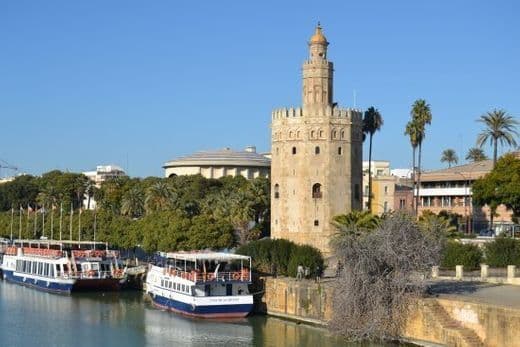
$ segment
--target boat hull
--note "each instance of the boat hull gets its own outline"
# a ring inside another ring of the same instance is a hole
[[[70,294],[72,290],[74,284],[74,280],[64,281],[54,281],[50,279],[43,279],[39,278],[20,275],[12,271],[8,270],[3,270],[3,278],[9,282],[19,284],[28,287],[43,291],[62,294]]]
[[[253,307],[253,303],[222,305],[193,305],[176,300],[167,298],[159,295],[150,294],[153,305],[158,308],[170,311],[191,317],[211,319],[222,318],[241,318],[247,316],[251,311]]]
[[[111,278],[109,279],[78,279],[75,283],[72,290],[75,291],[119,291],[121,288],[121,279]]]

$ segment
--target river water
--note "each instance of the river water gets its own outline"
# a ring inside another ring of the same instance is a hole
[[[74,294],[70,296],[51,294],[0,281],[0,346],[4,347],[89,346],[103,347],[122,346],[126,347],[143,346],[270,346],[369,347],[391,346],[378,344],[352,344],[330,336],[326,330],[275,318],[258,315],[244,319],[226,322],[218,321],[194,320],[156,309],[144,300],[141,292],[102,293]]]

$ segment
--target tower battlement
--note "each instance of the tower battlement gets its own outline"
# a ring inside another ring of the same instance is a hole
[[[315,107],[306,109],[299,107],[282,108],[274,109],[272,112],[272,120],[274,121],[287,118],[307,117],[319,117],[340,118],[344,118],[349,119],[353,122],[361,121],[362,117],[362,110],[353,108],[346,108],[334,107],[328,105],[321,107]]]

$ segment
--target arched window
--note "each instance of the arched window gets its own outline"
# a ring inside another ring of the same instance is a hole
[[[275,184],[274,187],[274,198],[277,199],[279,198],[279,184]]]
[[[296,137],[299,139],[300,137],[300,131],[297,131]]]
[[[311,131],[311,138],[314,138],[315,136],[315,131],[313,131],[315,130]]]
[[[294,135],[292,130],[291,132],[290,130],[289,134],[289,138],[293,138]]]
[[[316,155],[320,154],[320,148],[321,147],[317,146],[315,148],[315,153]]]
[[[276,154],[279,154],[279,149],[280,148],[276,147]]]
[[[169,178],[172,178],[177,177],[177,174],[173,173],[169,175]]]
[[[319,136],[321,138],[323,138],[324,134],[325,133],[321,130],[320,129]]]
[[[292,154],[295,155],[296,153],[296,147],[292,147]]]
[[[343,131],[341,131],[341,139],[344,139],[345,135],[345,132]]]
[[[338,155],[342,155],[342,147],[338,147]]]
[[[316,199],[321,198],[322,198],[321,185],[322,184],[316,183],[312,186],[312,198]]]
[[[333,132],[333,138],[335,139],[337,136],[337,132],[335,129]]]

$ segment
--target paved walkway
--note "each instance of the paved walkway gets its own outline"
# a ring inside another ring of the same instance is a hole
[[[444,281],[435,281],[430,283],[430,293],[434,296],[441,298],[452,299],[481,303],[506,307],[520,310],[520,286],[505,285],[474,282]]]

